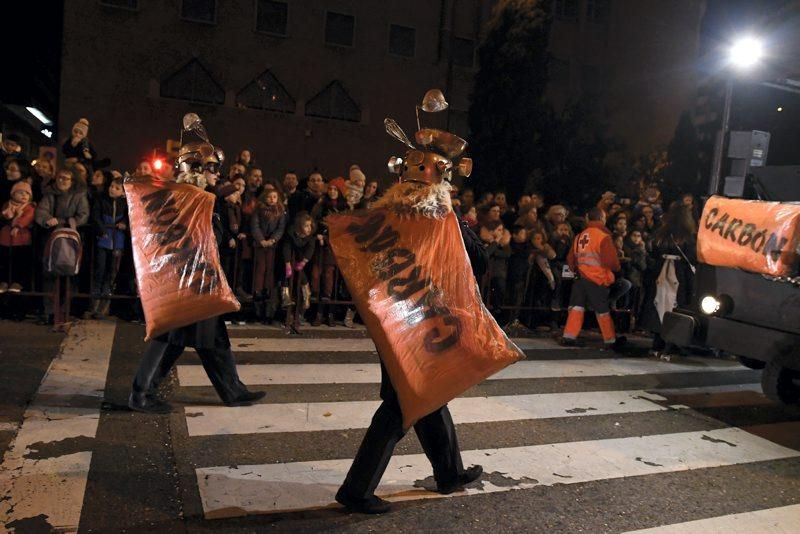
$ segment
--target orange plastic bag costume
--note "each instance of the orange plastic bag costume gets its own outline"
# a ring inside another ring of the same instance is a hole
[[[742,200],[713,196],[706,202],[699,227],[697,251],[699,261],[711,265],[738,268],[753,272],[777,276],[793,275],[797,268],[797,249],[800,236],[800,205],[771,202]]]
[[[357,308],[372,337],[398,396],[405,429],[410,428],[417,420],[442,406],[459,394],[510,364],[525,357],[522,351],[509,340],[482,304],[455,214],[451,212],[442,220],[418,216],[402,217],[385,208],[327,217],[331,246]]]
[[[127,179],[124,184],[129,210],[132,244],[138,287],[146,321],[146,339],[150,339],[173,329],[226,313],[237,311],[240,307],[227,282],[219,262],[219,256],[211,222],[215,196],[193,185],[164,182],[148,177]]]

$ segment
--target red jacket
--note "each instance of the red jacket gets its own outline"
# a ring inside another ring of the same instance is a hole
[[[614,272],[620,270],[620,265],[616,249],[611,232],[599,221],[589,221],[587,228],[576,236],[567,258],[568,263],[571,269],[579,273],[581,277],[601,286],[610,286],[615,280]]]
[[[0,229],[0,246],[10,247],[13,246],[29,246],[32,242],[31,228],[34,222],[35,208],[35,204],[29,203],[23,209],[22,214],[11,220],[3,219],[3,225]],[[12,228],[19,228],[17,235],[12,237],[11,232]]]

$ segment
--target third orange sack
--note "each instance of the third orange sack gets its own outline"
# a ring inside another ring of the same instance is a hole
[[[522,351],[509,339],[482,304],[456,216],[451,212],[443,219],[402,216],[387,209],[371,209],[367,211],[333,215],[327,218],[331,245],[356,306],[372,337],[398,396],[403,417],[403,425],[407,430],[418,420],[503,368],[524,357]]]
[[[127,179],[124,184],[129,210],[133,253],[138,287],[146,321],[146,338],[150,339],[173,329],[226,313],[237,311],[240,307],[229,286],[220,265],[218,251],[212,226],[214,195],[192,185],[161,181],[148,176]]]
[[[798,245],[800,241],[800,205],[786,203],[730,199],[713,195],[706,203],[700,222],[697,244],[697,256],[701,262],[711,265],[743,269],[752,272],[776,276],[794,275],[798,266]]]

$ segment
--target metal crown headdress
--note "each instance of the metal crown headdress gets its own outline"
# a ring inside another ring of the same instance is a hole
[[[434,113],[446,110],[449,106],[442,92],[437,89],[431,89],[425,94],[421,106],[415,106],[418,130],[415,134],[416,147],[397,123],[389,117],[383,121],[388,134],[402,143],[410,149],[403,158],[392,156],[388,163],[389,171],[399,176],[402,181],[415,181],[424,183],[435,184],[451,180],[453,171],[462,176],[469,177],[472,171],[472,160],[462,156],[467,146],[467,142],[454,134],[434,128],[423,128],[420,123],[419,110]],[[458,163],[454,165],[454,160],[459,158]]]

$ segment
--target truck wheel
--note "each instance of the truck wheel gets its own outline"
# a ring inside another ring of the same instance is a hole
[[[759,360],[742,356],[739,356],[738,359],[741,364],[742,365],[751,369],[759,370],[764,368],[766,366],[766,362]]]
[[[800,402],[800,372],[784,367],[774,360],[766,365],[762,374],[762,389],[766,397],[774,401],[786,404],[792,404]]]

